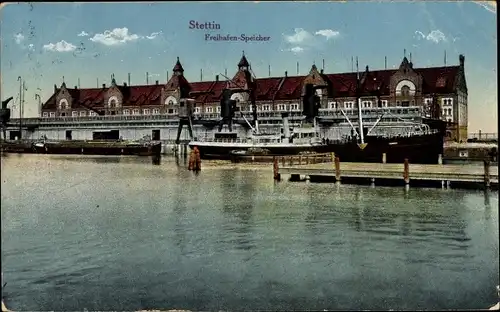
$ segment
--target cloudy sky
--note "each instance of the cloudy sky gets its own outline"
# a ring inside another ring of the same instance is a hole
[[[358,57],[361,68],[383,69],[386,56],[389,69],[398,66],[405,50],[411,53],[415,67],[443,66],[445,51],[448,65],[458,65],[458,54],[464,54],[469,92],[469,131],[497,132],[497,59],[496,8],[495,4],[473,1],[449,2],[389,2],[257,3],[226,2],[222,3],[40,3],[5,4],[0,11],[1,30],[1,99],[14,96],[14,115],[18,116],[19,88],[18,75],[26,81],[25,116],[37,115],[36,93],[45,101],[52,94],[54,84],[60,85],[63,79],[70,86],[92,87],[104,83],[109,84],[112,73],[119,83],[127,81],[127,74],[131,73],[131,84],[145,84],[147,72],[151,84],[156,80],[165,81],[179,55],[189,81],[199,81],[203,70],[203,80],[212,80],[216,74],[234,74],[243,49],[257,77],[267,77],[271,65],[271,75],[296,74],[298,61],[300,74],[306,74],[313,63],[321,66],[324,58],[326,72],[346,72],[351,70],[351,56]],[[218,42],[205,40],[207,33],[237,36],[260,35],[271,38],[264,42]],[[191,19],[200,23],[213,22],[220,25],[220,30],[189,29]]]

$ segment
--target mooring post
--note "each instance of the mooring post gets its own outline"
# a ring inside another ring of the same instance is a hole
[[[382,163],[385,164],[386,162],[386,153],[383,153],[382,156]]]
[[[280,181],[279,167],[279,163],[277,157],[275,156],[273,156],[273,170],[274,180],[276,181]]]
[[[340,169],[340,162],[339,157],[335,157],[335,175],[336,183],[340,183],[341,178]]]
[[[442,165],[443,160],[442,159],[442,154],[439,154],[438,157],[438,164],[441,165]]]
[[[410,184],[409,183],[409,162],[407,158],[405,158],[404,161],[404,169],[403,176],[405,184],[406,185]]]
[[[485,188],[489,188],[490,186],[490,163],[489,159],[485,159],[484,162],[484,180]]]

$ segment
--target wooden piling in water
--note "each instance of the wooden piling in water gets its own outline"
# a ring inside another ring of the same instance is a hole
[[[338,183],[341,179],[340,166],[340,162],[339,157],[335,157],[335,178]]]
[[[276,181],[280,181],[279,166],[278,158],[275,156],[273,156],[273,170],[274,180]]]
[[[490,186],[490,161],[489,159],[485,159],[484,162],[484,183],[486,188],[489,188]]]
[[[403,176],[405,183],[405,184],[409,184],[409,162],[407,158],[405,158],[404,161],[404,169]]]
[[[201,169],[201,159],[199,151],[197,147],[195,146],[191,152],[190,155],[189,159],[188,170],[196,171],[200,171]]]

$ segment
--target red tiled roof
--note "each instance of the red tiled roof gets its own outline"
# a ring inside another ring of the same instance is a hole
[[[276,77],[255,79],[255,101],[274,100],[296,100],[301,97],[302,83],[306,76],[292,76],[288,77]],[[446,67],[425,68],[413,69],[423,77],[423,92],[427,94],[436,93],[452,93],[460,66]],[[218,102],[226,85],[226,81],[207,81],[190,83],[180,74],[178,82],[184,89],[184,93],[191,92],[191,96],[199,103],[205,103]],[[161,105],[161,90],[165,85],[117,86],[124,96],[123,105]],[[361,87],[361,93],[369,94],[379,88],[382,95],[389,95],[390,78],[398,70],[380,70],[360,73],[360,77],[364,78]],[[357,73],[341,73],[339,74],[326,74],[322,75],[327,82],[334,97],[346,97],[355,96]],[[103,97],[108,88],[93,88],[91,89],[67,89],[73,99],[73,107],[83,104],[97,108],[103,107]],[[61,89],[56,89],[56,91],[43,106],[44,109],[54,109],[56,94]]]

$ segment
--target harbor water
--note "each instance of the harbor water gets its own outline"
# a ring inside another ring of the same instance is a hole
[[[490,307],[498,302],[495,287],[499,283],[498,192],[435,189],[397,188],[305,183],[273,182],[272,165],[239,165],[204,162],[198,174],[188,171],[185,161],[164,157],[159,165],[153,165],[150,158],[4,154],[1,160],[1,201],[2,269],[6,286],[3,295],[8,308],[19,311],[134,310],[146,309],[237,310],[356,310],[473,309]]]

